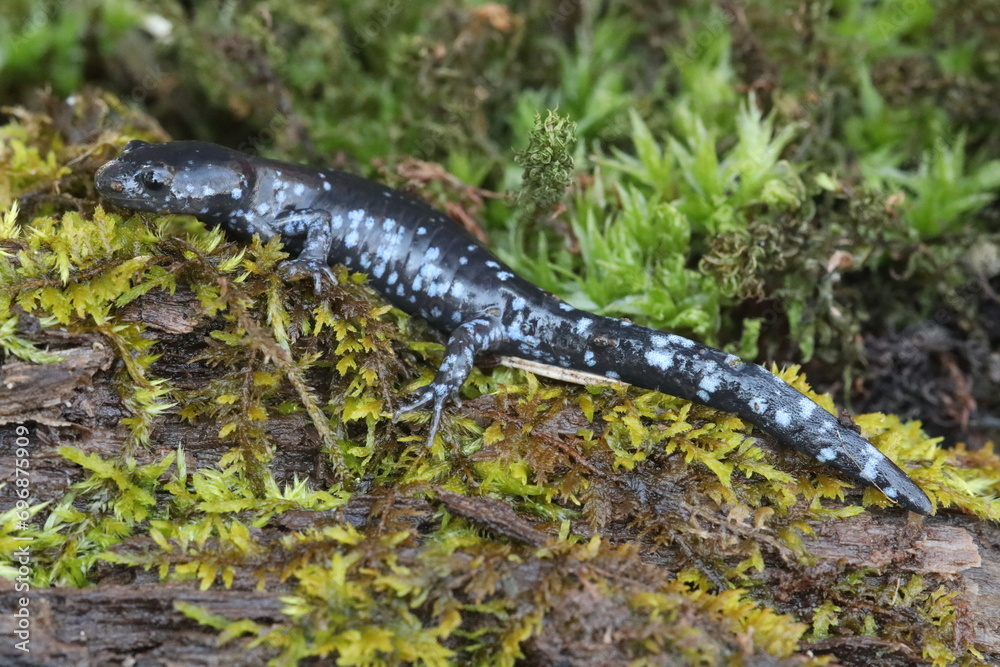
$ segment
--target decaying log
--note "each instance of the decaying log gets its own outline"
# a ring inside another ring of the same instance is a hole
[[[0,648],[3,665],[183,664],[188,665],[261,665],[272,655],[267,648],[247,649],[248,639],[239,639],[218,647],[217,632],[183,616],[174,604],[188,602],[230,619],[250,618],[266,626],[283,618],[281,596],[289,590],[280,584],[259,593],[250,579],[238,579],[231,590],[219,586],[201,592],[195,583],[160,583],[155,573],[110,567],[93,588],[31,589],[31,653],[16,652],[8,639]],[[109,346],[97,336],[63,337],[47,341],[61,360],[51,365],[34,365],[8,357],[0,368],[0,462],[14,459],[17,424],[29,424],[32,503],[60,499],[69,485],[86,477],[83,471],[56,452],[63,444],[110,459],[119,454],[128,433],[118,422],[127,415],[113,383],[118,364]],[[937,575],[956,582],[962,594],[959,609],[961,630],[982,653],[1000,655],[1000,620],[994,611],[1000,607],[1000,528],[947,510],[931,518],[908,517],[899,510],[877,511],[816,526],[815,535],[804,538],[810,552],[827,561],[900,573],[901,580],[914,574]],[[551,537],[551,526],[543,528],[486,498],[472,499],[437,488],[430,501],[399,496],[394,502],[407,504],[408,518],[417,532],[441,507],[500,538],[538,547]],[[275,453],[269,464],[276,480],[308,479],[319,488],[326,482],[326,456],[304,413],[270,415],[268,431]],[[164,418],[156,422],[152,447],[134,453],[142,464],[159,460],[183,446],[189,469],[215,465],[231,445],[218,439],[218,426]],[[344,507],[324,512],[290,511],[276,517],[263,530],[275,539],[282,533],[332,521],[363,527],[377,520],[379,498],[358,492]],[[160,314],[148,312],[143,312],[144,321],[160,323],[165,335],[175,336],[177,359],[185,357],[185,346],[197,347],[203,340],[173,302]],[[16,591],[14,582],[0,581],[0,636],[13,638],[16,625],[15,611],[24,593]],[[171,381],[196,385],[221,370],[175,364],[165,358],[159,372],[177,372]],[[552,637],[537,637],[529,648],[529,659],[544,665],[554,644]],[[13,466],[1,466],[0,484],[13,489]],[[0,512],[14,507],[14,496],[0,492]],[[604,537],[614,542],[625,537],[611,529]],[[817,642],[813,650],[835,650]]]

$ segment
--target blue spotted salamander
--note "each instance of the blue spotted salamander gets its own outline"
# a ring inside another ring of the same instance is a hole
[[[518,276],[446,216],[423,201],[352,174],[252,157],[214,144],[186,141],[155,144],[132,140],[118,157],[102,166],[96,176],[97,189],[106,201],[131,210],[193,215],[246,243],[255,234],[266,240],[278,234],[293,257],[282,264],[285,275],[313,278],[317,291],[324,280],[332,280],[329,264],[341,264],[367,274],[371,285],[396,307],[422,318],[449,336],[444,357],[432,383],[422,388],[397,415],[429,405],[433,411],[428,438],[433,441],[445,404],[456,397],[479,352],[490,352],[637,385],[730,412],[770,433],[782,443],[833,467],[854,480],[873,486],[909,510],[927,515],[933,508],[927,496],[901,469],[847,425],[761,366],[676,335],[578,310]]]

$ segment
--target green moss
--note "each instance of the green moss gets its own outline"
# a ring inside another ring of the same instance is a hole
[[[564,296],[576,306],[597,312],[625,316],[657,328],[694,332],[700,338],[717,343],[722,304],[729,295],[702,272],[688,268],[714,235],[746,229],[752,207],[765,206],[781,211],[801,206],[805,188],[790,166],[780,160],[781,152],[793,136],[791,127],[776,133],[771,120],[763,117],[750,102],[730,115],[737,130],[737,142],[725,152],[717,152],[717,138],[692,111],[690,103],[682,100],[677,108],[679,137],[657,138],[635,112],[631,117],[635,155],[616,150],[614,159],[601,160],[605,169],[598,181],[578,189],[569,209],[569,223],[575,248],[557,244],[541,236],[535,256],[528,258],[509,252],[506,258],[537,284]],[[511,246],[523,246],[524,228],[518,227],[513,230]]]
[[[10,0],[0,14],[0,72],[4,75],[0,83],[5,94],[17,83],[46,81],[60,94],[67,95],[79,90],[84,82],[85,55],[88,32],[95,22],[100,26],[100,36],[109,42],[119,39],[125,31],[135,26],[139,20],[139,12],[127,3],[86,0],[68,5],[49,1],[37,2]]]
[[[14,550],[13,536],[30,534],[37,546],[36,585],[87,585],[99,562],[156,570],[163,579],[283,591],[286,619],[273,625],[223,618],[187,605],[181,611],[218,631],[221,640],[263,643],[285,664],[317,656],[347,664],[512,664],[543,639],[601,648],[610,629],[621,659],[735,663],[747,652],[803,658],[812,641],[862,635],[884,636],[938,664],[972,662],[975,651],[953,639],[963,608],[953,582],[924,579],[847,568],[815,569],[808,536],[818,527],[889,503],[792,454],[767,448],[735,417],[655,393],[623,388],[567,388],[511,369],[475,372],[430,450],[423,445],[424,413],[391,426],[389,415],[404,393],[433,374],[442,352],[419,324],[388,308],[345,269],[324,299],[278,279],[279,243],[233,246],[186,218],[123,217],[93,208],[92,170],[130,138],[164,139],[163,131],[113,98],[84,92],[72,107],[48,99],[48,115],[17,111],[0,132],[0,344],[6,354],[40,364],[54,359],[24,334],[20,319],[103,337],[119,361],[113,383],[127,411],[128,442],[118,457],[64,449],[85,477],[48,506],[31,508],[41,528],[19,529],[13,512],[1,518],[0,551]],[[785,360],[789,345],[835,369],[859,362],[858,333],[878,313],[864,292],[895,304],[885,318],[903,328],[964,279],[954,259],[988,227],[981,208],[996,182],[988,108],[968,117],[890,79],[888,69],[934,38],[943,55],[933,67],[961,77],[990,68],[991,41],[972,51],[932,29],[948,17],[925,2],[900,22],[882,5],[850,1],[788,21],[786,9],[750,4],[740,22],[703,2],[685,3],[675,21],[632,1],[553,15],[552,5],[357,3],[323,9],[296,2],[229,3],[222,13],[161,2],[154,8],[173,23],[173,42],[152,39],[129,28],[154,5],[130,2],[93,14],[97,64],[122,68],[122,91],[155,106],[179,136],[207,138],[291,158],[362,164],[404,153],[439,161],[471,186],[514,189],[523,173],[511,145],[543,158],[545,179],[528,178],[547,207],[536,241],[512,224],[510,199],[492,199],[472,216],[523,274],[580,306]],[[997,521],[1000,462],[991,448],[942,450],[914,424],[881,414],[857,417],[863,431],[927,490],[936,505]],[[167,383],[159,355],[170,351],[162,332],[123,316],[130,305],[177,292],[193,295],[200,351],[181,361],[220,372],[198,388]],[[26,48],[49,54],[79,47],[78,14],[57,9],[40,25],[66,30],[33,33],[0,76],[41,77],[75,91],[80,59],[25,59]],[[271,422],[299,411],[332,474],[277,482],[272,475]],[[230,449],[212,465],[190,470],[183,450],[146,464],[136,461],[160,424],[178,418],[211,425]],[[546,545],[526,544],[491,523],[453,514],[434,500],[438,488],[502,503],[551,536]],[[830,594],[778,600],[771,576],[779,565]],[[574,150],[567,131],[531,136],[535,113],[556,107],[578,124]],[[351,485],[359,478],[376,504],[363,528],[332,512],[359,500]],[[316,513],[310,528],[287,530],[277,519],[292,510]],[[455,181],[442,191],[413,178],[442,201],[466,189]],[[796,367],[781,375],[814,397]],[[950,235],[968,225],[974,230],[960,245]]]
[[[523,186],[518,196],[520,205],[525,208],[527,213],[545,213],[563,198],[572,178],[573,166],[572,152],[575,141],[576,124],[567,117],[562,117],[555,111],[549,110],[544,120],[536,111],[534,127],[527,148],[515,156],[515,161],[524,167]]]
[[[513,664],[542,628],[608,620],[559,616],[589,594],[620,611],[615,627],[627,637],[622,649],[632,660],[669,653],[691,662],[717,662],[735,656],[738,635],[752,627],[754,649],[777,657],[791,655],[806,637],[807,626],[754,593],[776,554],[811,563],[805,536],[815,522],[858,513],[861,507],[839,506],[849,485],[823,472],[787,472],[788,455],[762,450],[737,418],[656,393],[619,389],[588,390],[544,385],[531,376],[511,371],[474,379],[471,393],[505,387],[474,414],[482,424],[447,418],[441,441],[461,441],[461,452],[439,446],[426,451],[419,437],[399,437],[397,446],[384,449],[387,418],[381,392],[393,340],[402,341],[404,319],[372,299],[341,268],[336,296],[328,303],[275,277],[275,264],[283,255],[275,243],[238,248],[177,219],[122,219],[97,209],[93,216],[40,217],[7,227],[19,255],[5,258],[7,318],[15,303],[44,323],[108,336],[123,363],[123,392],[164,390],[129,405],[145,419],[130,422],[137,447],[153,421],[170,418],[164,397],[177,404],[178,417],[214,422],[234,447],[213,469],[188,470],[183,451],[143,466],[126,456],[111,461],[68,448],[62,452],[89,475],[51,509],[35,508],[47,523],[32,534],[39,541],[37,582],[82,585],[99,560],[130,567],[155,568],[163,579],[229,587],[248,577],[265,590],[285,581],[285,622],[264,627],[247,619],[228,621],[185,605],[185,614],[218,629],[223,640],[246,636],[274,651],[280,664],[335,654],[341,663],[382,664],[395,662]],[[323,511],[343,506],[353,497],[344,482],[323,488],[300,481],[281,489],[268,472],[269,444],[263,428],[273,410],[309,409],[309,401],[328,414],[312,424],[335,435],[326,452],[347,476],[370,474],[376,489],[423,499],[436,486],[497,498],[561,533],[542,547],[518,545],[440,510],[432,512],[434,527],[421,535],[391,507],[366,531],[341,522],[295,531],[279,539],[263,530],[287,510]],[[999,463],[941,451],[914,426],[878,415],[857,419],[878,445],[912,473],[937,502],[996,519]],[[180,289],[197,296],[211,339],[193,363],[240,369],[196,390],[169,388],[155,377],[156,331],[118,320],[124,307],[154,290]],[[930,660],[956,659],[959,654],[943,640],[955,621],[949,588],[914,586],[902,591],[902,603],[918,610],[929,628],[922,640]],[[574,528],[582,519],[598,529],[625,518],[638,529],[637,540],[623,552]],[[814,639],[866,620],[846,620],[820,599],[808,614]],[[632,551],[640,545],[690,564],[665,582],[662,570],[644,570]],[[321,371],[340,388],[322,405],[305,383]],[[554,438],[556,425],[587,416],[578,435]],[[726,514],[699,512],[704,524],[696,529],[684,515],[707,504]],[[638,497],[639,491],[670,499],[666,511]],[[781,376],[809,392],[793,368]],[[878,505],[889,501],[866,491],[865,502]],[[726,520],[726,532],[705,529]],[[277,391],[287,380],[293,396]],[[830,410],[829,397],[815,397]]]

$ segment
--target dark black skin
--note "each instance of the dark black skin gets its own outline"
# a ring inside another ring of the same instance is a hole
[[[252,157],[217,145],[200,142],[174,142],[155,145],[134,141],[96,173],[97,188],[105,200],[131,210],[194,215],[206,223],[221,226],[231,238],[246,242],[256,233],[264,241],[277,234],[294,257],[281,267],[285,275],[313,277],[317,291],[324,280],[333,280],[328,266],[338,263],[367,274],[371,285],[396,307],[422,318],[449,336],[444,360],[433,382],[419,391],[415,400],[397,415],[432,403],[433,415],[428,441],[434,439],[445,403],[456,397],[478,354],[486,351],[595,375],[674,395],[734,414],[773,435],[781,443],[826,463],[858,482],[873,486],[914,513],[929,514],[933,508],[927,496],[906,474],[855,431],[762,367],[681,337],[581,311],[519,277],[452,220],[423,201],[352,174]]]

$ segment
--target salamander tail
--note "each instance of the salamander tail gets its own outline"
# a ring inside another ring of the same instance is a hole
[[[877,488],[889,498],[909,510],[928,515],[934,508],[928,497],[907,474],[863,437],[809,398],[761,366],[679,336],[608,319],[604,323],[603,340],[614,339],[614,345],[599,351],[590,345],[590,371],[649,389],[653,389],[735,414],[772,435],[781,443],[836,469],[857,482]]]

